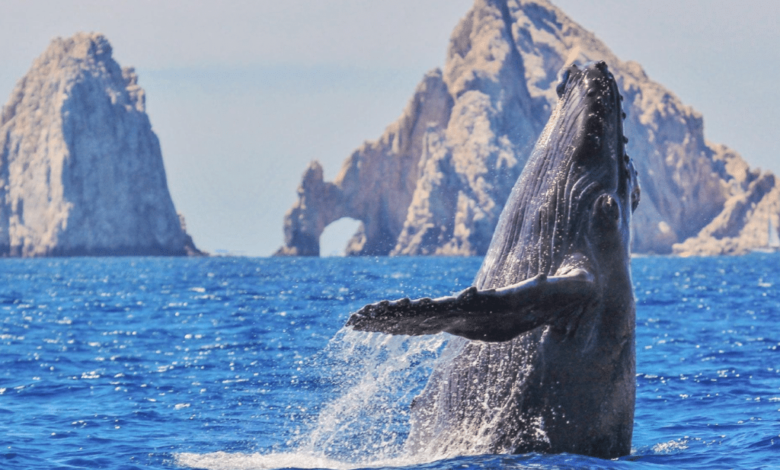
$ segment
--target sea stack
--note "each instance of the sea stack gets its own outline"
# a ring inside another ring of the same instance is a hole
[[[145,110],[145,96],[133,68],[123,68],[113,59],[111,45],[102,34],[80,33],[68,39],[55,38],[44,53],[36,59],[27,74],[18,82],[0,116],[0,256],[188,255],[200,253],[183,228],[169,192],[159,143]]]
[[[635,160],[642,188],[642,202],[633,221],[632,252],[689,255],[740,254],[767,243],[767,225],[780,225],[780,190],[773,175],[752,170],[734,150],[706,141],[702,116],[645,73],[639,63],[619,60],[596,36],[567,17],[564,12],[546,0],[478,0],[452,32],[444,68],[426,75],[399,120],[389,126],[380,139],[363,144],[346,160],[334,182],[323,181],[320,164],[313,162],[305,172],[298,199],[284,219],[285,244],[277,253],[285,255],[318,255],[320,234],[328,224],[344,216],[360,220],[362,225],[348,245],[348,255],[484,255],[505,202],[555,104],[558,75],[568,64],[604,60],[617,80],[627,117],[625,124],[628,154]]]

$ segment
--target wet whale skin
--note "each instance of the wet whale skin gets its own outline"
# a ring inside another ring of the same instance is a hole
[[[538,141],[503,210],[487,254],[472,287],[454,296],[432,299],[385,301],[367,305],[352,315],[346,324],[358,330],[413,335],[447,332],[459,336],[450,341],[422,394],[412,403],[412,428],[407,444],[408,451],[433,457],[485,453],[569,452],[611,459],[630,453],[635,401],[635,304],[630,272],[630,219],[639,202],[640,191],[633,163],[626,153],[620,95],[615,80],[604,61],[565,68],[558,88],[559,102]]]

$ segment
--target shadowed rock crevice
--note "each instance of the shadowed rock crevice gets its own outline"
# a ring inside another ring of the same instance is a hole
[[[594,35],[568,18],[561,10],[544,0],[478,0],[452,32],[444,70],[427,75],[401,118],[377,141],[365,144],[348,159],[333,184],[341,189],[340,208],[297,202],[285,218],[285,245],[279,253],[314,255],[320,230],[303,231],[304,220],[324,220],[313,211],[332,211],[361,220],[364,226],[349,245],[351,254],[436,255],[483,255],[490,241],[499,213],[557,99],[556,88],[558,72],[569,63],[605,60],[617,80],[627,115],[625,126],[628,153],[635,161],[642,187],[642,202],[634,217],[632,251],[639,253],[720,254],[745,252],[765,242],[767,219],[778,219],[778,191],[754,191],[750,185],[759,177],[734,150],[705,141],[703,117],[664,87],[650,79],[638,63],[620,60]],[[760,198],[754,209],[734,212],[739,200]],[[736,224],[737,228],[719,229],[711,224]],[[762,184],[776,187],[773,177]],[[294,237],[287,232],[309,234]]]

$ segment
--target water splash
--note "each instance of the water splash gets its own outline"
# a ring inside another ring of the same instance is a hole
[[[309,361],[308,367],[320,371],[322,387],[333,387],[333,398],[322,406],[317,416],[310,420],[298,437],[288,443],[293,452],[245,454],[218,452],[206,454],[181,453],[175,455],[176,464],[184,466],[214,470],[224,469],[321,468],[344,469],[379,466],[398,466],[422,463],[419,456],[413,457],[404,454],[404,444],[409,432],[411,402],[421,391],[447,341],[446,335],[419,337],[391,336],[378,333],[367,334],[343,328],[331,340],[324,350]]]
[[[338,470],[348,470],[360,467],[365,468],[365,465],[349,464],[336,460],[330,459],[321,455],[312,455],[300,452],[262,454],[258,453],[251,454],[218,452],[204,454],[188,453],[181,453],[176,455],[176,464],[186,467],[211,470],[261,470],[285,468],[312,469],[319,469],[324,468]]]
[[[309,454],[299,451],[286,453],[272,453],[268,454],[256,453],[252,454],[217,452],[204,454],[188,453],[181,453],[176,455],[175,464],[182,466],[207,470],[267,470],[287,468],[302,469],[319,469],[348,470],[372,468],[403,467],[427,462],[404,457],[399,457],[386,460],[376,460],[361,463],[351,462],[345,462],[320,455]]]
[[[409,430],[409,410],[412,400],[418,395],[446,341],[444,335],[422,338],[413,338],[375,333],[368,334],[342,329],[331,341],[323,356],[328,367],[322,367],[321,371],[331,371],[328,375],[340,381],[336,398],[323,407],[310,433],[302,441],[298,448],[305,453],[314,455],[319,454],[345,462],[365,463],[396,458],[403,454],[403,446]]]

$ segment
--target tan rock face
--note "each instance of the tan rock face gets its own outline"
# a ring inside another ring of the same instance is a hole
[[[634,220],[633,251],[643,253],[666,253],[721,218],[733,198],[745,197],[756,177],[737,153],[704,141],[702,117],[663,87],[649,79],[638,63],[620,61],[602,42],[545,0],[479,0],[452,33],[444,72],[427,74],[401,118],[389,127],[378,141],[367,143],[346,160],[341,173],[333,183],[310,181],[311,166],[299,191],[299,200],[285,217],[285,244],[279,254],[318,255],[319,237],[327,224],[345,215],[362,221],[362,226],[348,247],[351,254],[440,255],[484,255],[505,201],[557,99],[555,90],[560,69],[573,62],[605,60],[620,84],[626,114],[625,131],[630,140],[628,148],[640,174],[642,200]],[[713,238],[725,232],[712,229]],[[770,190],[761,197],[774,197]],[[718,252],[704,249],[698,254]]]
[[[774,229],[780,225],[780,188],[774,175],[767,172],[752,180],[744,191],[740,191],[727,200],[721,213],[702,229],[700,233],[673,247],[675,253],[684,256],[739,255],[747,253],[754,249],[767,247],[769,240],[769,230]]]
[[[398,121],[388,127],[380,140],[365,143],[348,158],[333,183],[324,182],[322,168],[318,162],[312,162],[305,172],[301,185],[298,189],[299,199],[286,215],[284,224],[285,244],[276,254],[281,255],[319,256],[319,236],[328,224],[343,217],[351,217],[362,221],[363,225],[347,246],[348,254],[373,255],[386,255],[393,249],[406,220],[406,214],[422,170],[420,163],[425,137],[430,126],[446,126],[452,107],[452,100],[443,81],[441,71],[435,70],[426,75]]]
[[[159,143],[145,111],[144,90],[137,85],[137,76],[132,68],[121,68],[113,58],[110,44],[103,35],[81,33],[69,39],[55,39],[18,83],[0,117],[0,255],[29,256],[186,254],[187,250],[198,252],[182,228],[169,193]]]

